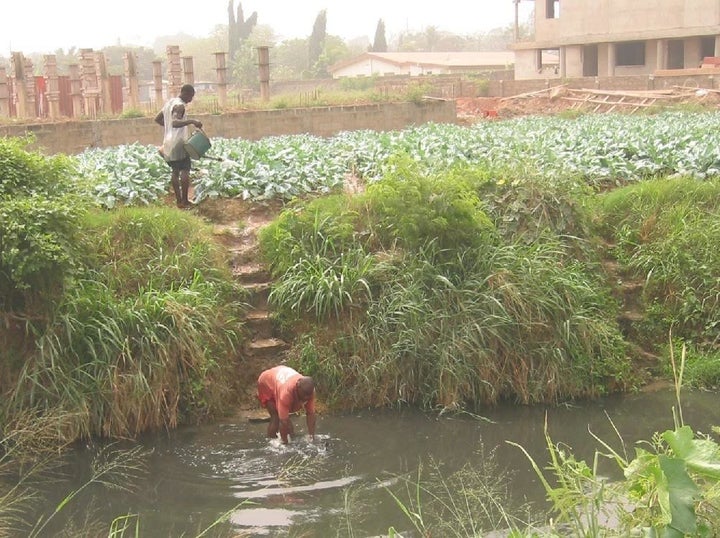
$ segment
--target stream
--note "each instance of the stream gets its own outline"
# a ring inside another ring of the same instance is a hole
[[[632,456],[634,442],[673,427],[674,391],[666,389],[655,392],[613,396],[594,401],[556,407],[503,405],[485,410],[482,415],[441,415],[408,409],[319,415],[315,443],[301,435],[286,446],[264,437],[266,424],[237,419],[199,427],[186,427],[167,433],[144,436],[139,442],[148,452],[145,473],[125,484],[133,491],[114,491],[92,483],[74,501],[76,511],[104,523],[106,537],[108,524],[117,517],[130,514],[128,520],[139,537],[217,536],[366,537],[387,535],[390,526],[402,532],[413,528],[389,492],[393,491],[406,501],[414,497],[413,485],[406,489],[402,477],[425,484],[434,468],[447,475],[467,465],[494,473],[508,493],[506,503],[508,510],[530,501],[545,508],[543,491],[527,457],[507,440],[523,446],[542,468],[549,461],[543,432],[546,418],[552,441],[566,443],[576,456],[592,464],[593,453],[601,447],[589,432]],[[74,449],[66,463],[68,480],[51,479],[42,488],[51,498],[44,512],[51,512],[59,499],[88,480],[90,462],[98,451],[97,445]],[[685,423],[706,434],[720,419],[717,393],[683,391],[682,408]],[[305,416],[293,416],[296,433],[306,433]],[[606,472],[611,476],[618,470],[609,462]]]

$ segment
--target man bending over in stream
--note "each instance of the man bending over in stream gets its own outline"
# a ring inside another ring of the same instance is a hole
[[[305,408],[308,433],[314,441],[316,420],[315,411],[315,399],[314,382],[311,377],[301,375],[293,369],[287,366],[280,365],[263,371],[258,378],[258,398],[262,406],[267,409],[270,415],[270,421],[267,431],[268,438],[275,438],[279,430],[283,444],[288,444],[288,435],[294,435],[294,429],[289,417],[290,413],[298,411],[303,407]]]

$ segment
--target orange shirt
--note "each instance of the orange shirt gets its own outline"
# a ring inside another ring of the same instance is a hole
[[[290,367],[281,365],[269,369],[262,372],[258,379],[258,397],[263,407],[266,407],[268,401],[274,401],[280,419],[283,420],[289,419],[289,413],[298,411],[304,406],[307,413],[315,413],[315,397],[314,392],[310,399],[304,403],[297,397],[296,385],[299,379],[303,376]]]

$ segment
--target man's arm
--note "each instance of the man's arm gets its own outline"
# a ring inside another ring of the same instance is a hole
[[[172,119],[173,117],[172,126],[174,128],[179,128],[184,127],[189,125],[193,125],[198,129],[202,128],[202,123],[196,120],[190,119],[182,119],[185,113],[185,109],[184,105],[176,105],[172,111]]]
[[[306,412],[306,417],[308,432],[312,439],[314,440],[315,436],[316,416],[314,410],[312,411]]]
[[[162,109],[156,116],[154,120],[159,125],[164,127],[164,115]]]
[[[288,435],[293,435],[294,431],[292,423],[289,417],[285,419],[280,419],[280,434],[283,445],[288,443]]]

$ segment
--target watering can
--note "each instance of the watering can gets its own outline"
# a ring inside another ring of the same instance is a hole
[[[211,143],[205,132],[201,129],[196,129],[184,145],[185,150],[191,159],[198,159],[205,156],[206,152],[210,149]]]

